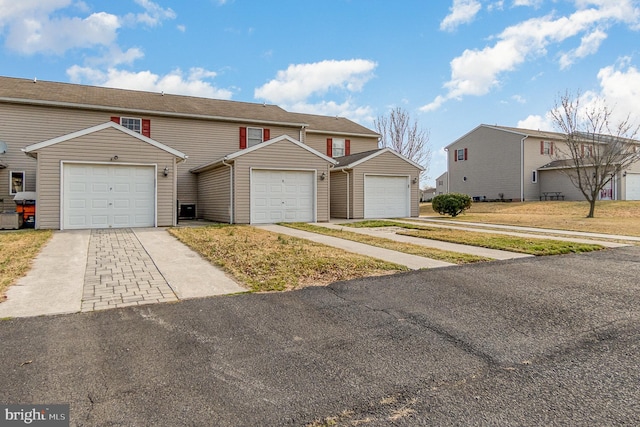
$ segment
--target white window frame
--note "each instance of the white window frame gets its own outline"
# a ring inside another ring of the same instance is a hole
[[[531,182],[535,184],[536,183],[538,182],[538,174],[537,170],[533,170],[531,175],[532,179]]]
[[[247,127],[247,148],[257,145],[263,142],[264,142],[264,129],[262,128],[251,127]],[[251,136],[252,131],[259,131],[260,135],[259,139],[255,136]]]
[[[457,161],[464,161],[464,149],[457,149],[456,152]]]
[[[346,143],[344,138],[332,138],[332,157],[340,157],[345,156]]]
[[[121,117],[120,120],[120,125],[132,131],[137,133],[142,134],[142,119],[140,118],[128,117]],[[124,124],[125,119],[127,121],[133,121],[131,122],[137,121],[138,127],[137,125],[137,129],[135,129],[135,125],[133,128],[126,124]]]
[[[552,144],[554,144],[550,141],[543,141],[543,155],[551,155]]]
[[[26,175],[25,171],[10,171],[9,176],[9,195],[14,195],[18,193],[16,192],[22,191],[26,191]],[[22,177],[21,185],[21,189],[17,191],[14,191],[13,179],[14,175],[21,175]]]

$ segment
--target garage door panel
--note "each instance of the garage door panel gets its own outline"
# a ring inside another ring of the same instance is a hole
[[[315,196],[313,182],[315,175],[312,171],[289,171],[256,170],[252,172],[251,199],[251,223],[297,222],[309,222],[314,220]]]
[[[626,195],[625,200],[640,200],[640,174],[636,173],[627,173],[626,178]]]
[[[90,165],[68,164],[63,167],[63,207],[62,211],[64,228],[146,227],[155,225],[155,167],[124,165]]]
[[[409,205],[410,196],[408,178],[405,176],[379,176],[371,175],[364,178],[365,182],[365,210],[364,214],[365,218],[383,218],[406,217],[410,216]]]

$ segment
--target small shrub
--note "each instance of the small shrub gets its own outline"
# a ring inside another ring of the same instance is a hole
[[[448,194],[443,194],[434,197],[432,201],[432,207],[434,211],[442,215],[448,215],[455,217],[464,211],[470,209],[472,201],[471,197],[465,194],[453,193]]]

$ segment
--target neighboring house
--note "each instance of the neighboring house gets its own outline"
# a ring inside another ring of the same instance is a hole
[[[568,177],[559,170],[567,167],[567,163],[560,160],[554,160],[554,151],[563,143],[564,134],[482,124],[445,148],[448,152],[448,183],[447,192],[453,192],[467,194],[477,200],[504,200],[523,201],[540,200],[545,198],[545,194],[550,195],[560,194],[564,200],[583,200],[584,196],[571,183]],[[601,199],[640,200],[640,165],[635,164],[632,168],[615,176],[601,194]]]
[[[37,191],[36,228],[60,229],[175,225],[179,217],[194,217],[229,223],[265,223],[295,221],[328,221],[331,217],[418,216],[418,177],[421,167],[391,150],[377,150],[379,134],[348,119],[288,112],[277,106],[60,83],[0,77],[0,141],[7,145],[6,153],[0,152],[0,195],[3,210],[14,210],[13,195],[19,191]],[[338,206],[333,210],[333,198],[345,200],[348,212]],[[368,153],[360,162],[342,162],[359,153]],[[399,199],[397,183],[407,183]],[[345,189],[343,176],[350,176],[350,187]],[[339,169],[341,179],[334,178]]]
[[[437,193],[437,192],[436,188],[432,187],[428,187],[422,190],[421,191],[421,197],[420,201],[423,202],[430,202]]]
[[[435,195],[447,194],[449,192],[448,189],[448,172],[445,172],[437,178],[436,179],[436,191]]]

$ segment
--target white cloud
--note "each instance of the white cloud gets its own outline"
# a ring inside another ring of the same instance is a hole
[[[554,131],[554,127],[553,123],[548,114],[543,117],[539,115],[529,115],[526,119],[522,120],[517,123],[516,127],[524,129],[536,130],[547,131]]]
[[[87,5],[83,2],[75,2],[71,0],[0,0],[0,35],[4,35],[4,42],[7,48],[20,53],[28,55],[39,53],[61,55],[68,50],[78,48],[112,47],[116,43],[118,30],[125,24],[139,24],[153,27],[159,25],[163,20],[175,18],[175,13],[170,9],[165,9],[150,0],[136,0],[136,3],[144,9],[143,13],[119,16],[105,12],[97,12],[84,16],[75,16],[80,13],[84,15],[89,14]]]
[[[150,71],[133,72],[111,68],[106,71],[88,67],[81,67],[77,65],[69,68],[67,72],[72,82],[107,87],[185,95],[221,99],[229,99],[233,96],[230,90],[217,88],[211,83],[205,80],[214,78],[217,73],[200,68],[191,68],[186,76],[179,68],[163,76],[155,74]]]
[[[540,7],[544,0],[514,0],[513,5],[515,7],[521,6],[532,7],[536,8]]]
[[[453,4],[450,9],[450,14],[446,16],[440,24],[440,29],[446,31],[454,31],[459,25],[472,22],[475,17],[482,7],[478,0],[453,0]]]
[[[123,64],[131,65],[135,61],[144,57],[144,54],[140,48],[131,48],[123,52],[117,45],[113,45],[99,57],[91,58],[86,58],[86,64],[93,66],[105,66],[112,67]]]
[[[443,85],[448,93],[437,97],[430,103],[422,107],[421,111],[432,111],[439,108],[447,100],[458,99],[468,95],[482,96],[486,94],[499,85],[502,74],[512,71],[529,59],[545,55],[549,45],[556,44],[586,31],[591,31],[591,37],[587,36],[580,52],[576,51],[574,55],[591,53],[606,34],[601,28],[597,31],[592,30],[593,26],[602,27],[616,23],[625,23],[632,26],[640,24],[640,9],[633,0],[576,0],[579,9],[571,15],[555,18],[551,15],[531,19],[507,28],[497,37],[498,41],[492,46],[488,46],[482,49],[467,49],[458,57],[451,60],[451,79]]]
[[[150,27],[154,27],[160,25],[162,21],[176,18],[175,12],[170,8],[165,9],[150,0],[136,0],[134,1],[144,9],[144,13],[130,14],[126,15],[126,20],[135,22],[136,23],[141,23]]]
[[[256,89],[254,93],[255,98],[262,99],[276,103],[295,103],[304,101],[313,95],[323,95],[330,90],[335,89],[351,92],[356,92],[361,90],[365,83],[373,77],[373,71],[377,65],[374,61],[360,59],[338,61],[334,60],[327,60],[315,63],[291,65],[284,71],[278,71],[276,78]]]
[[[577,48],[564,54],[562,54],[559,61],[561,69],[564,69],[569,67],[577,60],[596,53],[603,41],[607,38],[607,34],[599,29],[596,30],[584,36],[581,41],[581,45]]]
[[[255,98],[275,103],[290,111],[323,115],[348,117],[353,120],[361,122],[373,122],[373,113],[371,107],[355,105],[350,97],[352,93],[361,91],[363,87],[373,76],[373,72],[377,65],[375,62],[361,59],[342,60],[327,60],[315,63],[291,65],[285,70],[279,71],[274,79],[268,82],[254,91]],[[322,99],[328,92],[335,92],[337,96],[345,96],[345,100],[339,101]]]
[[[180,25],[176,25],[178,26],[176,27],[179,31],[184,33],[185,31],[186,33],[186,26],[181,24]]]
[[[634,66],[630,65],[630,58],[623,58],[619,64],[606,67],[601,69],[598,74],[598,78],[600,83],[600,94],[606,100],[607,104],[613,107],[614,113],[619,121],[629,114],[636,124],[640,125],[640,105],[637,100],[640,99],[640,70]]]
[[[73,17],[64,17],[51,19],[47,16],[25,15],[17,19],[10,24],[5,41],[6,46],[10,49],[25,54],[41,53],[60,54],[71,48],[85,48],[97,46],[106,46],[112,44],[116,39],[120,23],[117,16],[103,12],[92,14],[85,18]]]

